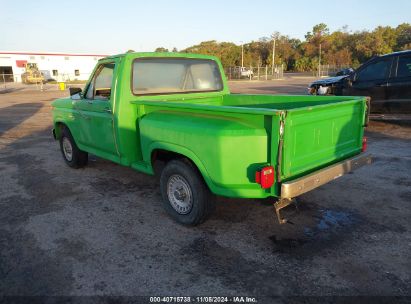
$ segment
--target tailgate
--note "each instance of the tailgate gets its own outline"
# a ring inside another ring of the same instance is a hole
[[[287,110],[285,117],[283,118],[284,126],[283,143],[281,169],[281,178],[285,181],[293,179],[359,153],[362,147],[363,127],[365,123],[366,103],[366,99],[364,98],[302,108]]]

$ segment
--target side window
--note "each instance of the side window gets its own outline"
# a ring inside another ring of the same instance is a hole
[[[400,56],[398,60],[397,77],[400,78],[407,77],[411,77],[411,55],[408,55],[404,56]]]
[[[111,95],[111,89],[115,64],[113,63],[106,63],[99,66],[94,77],[90,83],[87,90],[86,97],[88,99],[92,99],[109,100]]]
[[[381,60],[374,62],[370,64],[360,71],[358,75],[357,80],[362,81],[369,81],[374,80],[385,79],[388,72],[390,68],[391,62],[391,58]]]

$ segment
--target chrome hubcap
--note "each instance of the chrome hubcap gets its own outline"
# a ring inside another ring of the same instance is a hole
[[[168,198],[173,208],[180,214],[186,214],[190,212],[193,206],[193,198],[191,189],[188,182],[182,176],[178,175],[172,175],[169,179],[167,183],[167,192]]]
[[[72,161],[73,155],[73,151],[71,143],[68,138],[64,137],[62,142],[63,152],[65,157],[68,162]]]

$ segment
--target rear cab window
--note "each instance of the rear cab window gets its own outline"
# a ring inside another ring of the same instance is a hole
[[[219,67],[214,60],[206,59],[176,58],[138,58],[133,61],[132,74],[132,91],[134,95],[149,95],[172,94],[185,93],[208,92],[223,91],[223,84]]]

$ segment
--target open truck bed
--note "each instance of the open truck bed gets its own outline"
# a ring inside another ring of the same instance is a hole
[[[363,146],[363,131],[368,119],[367,98],[362,97],[310,96],[297,96],[229,94],[212,98],[189,99],[178,103],[171,99],[156,102],[150,101],[142,103],[152,106],[158,105],[162,108],[193,110],[205,113],[211,112],[215,115],[220,112],[223,118],[228,119],[232,113],[234,119],[239,113],[243,114],[264,116],[265,123],[264,127],[268,135],[269,144],[271,148],[271,155],[268,160],[278,168],[278,181],[286,182],[297,178],[360,153]]]
[[[200,115],[202,121],[210,119],[210,124],[217,125],[217,121],[230,123],[221,123],[220,135],[227,131],[236,132],[236,136],[245,142],[250,128],[254,132],[261,129],[265,139],[260,145],[250,137],[250,146],[246,145],[248,150],[254,150],[256,154],[266,153],[266,163],[272,165],[276,175],[273,187],[264,193],[252,191],[252,188],[245,189],[238,185],[231,185],[231,189],[237,187],[237,191],[226,192],[216,187],[214,191],[221,195],[249,197],[276,196],[280,198],[275,205],[279,221],[284,222],[280,215],[279,210],[289,205],[293,198],[333,180],[364,165],[371,163],[371,156],[360,154],[364,149],[365,140],[363,132],[368,120],[368,99],[363,97],[284,96],[230,94],[211,98],[188,99],[178,103],[171,99],[156,102],[150,101],[136,104],[144,104],[152,109],[159,106],[162,113],[181,113],[179,117],[198,125],[196,115]],[[232,144],[230,151],[223,147],[220,156],[234,160],[225,169],[237,175],[244,174],[246,168],[241,167],[242,157],[249,163],[244,149],[237,155],[239,146]],[[202,125],[201,134],[196,134],[204,138],[208,124]],[[230,178],[220,178],[220,184],[227,183]],[[252,176],[246,174],[249,180],[254,181]],[[253,172],[256,167],[251,166]],[[176,123],[181,123],[178,118]]]

